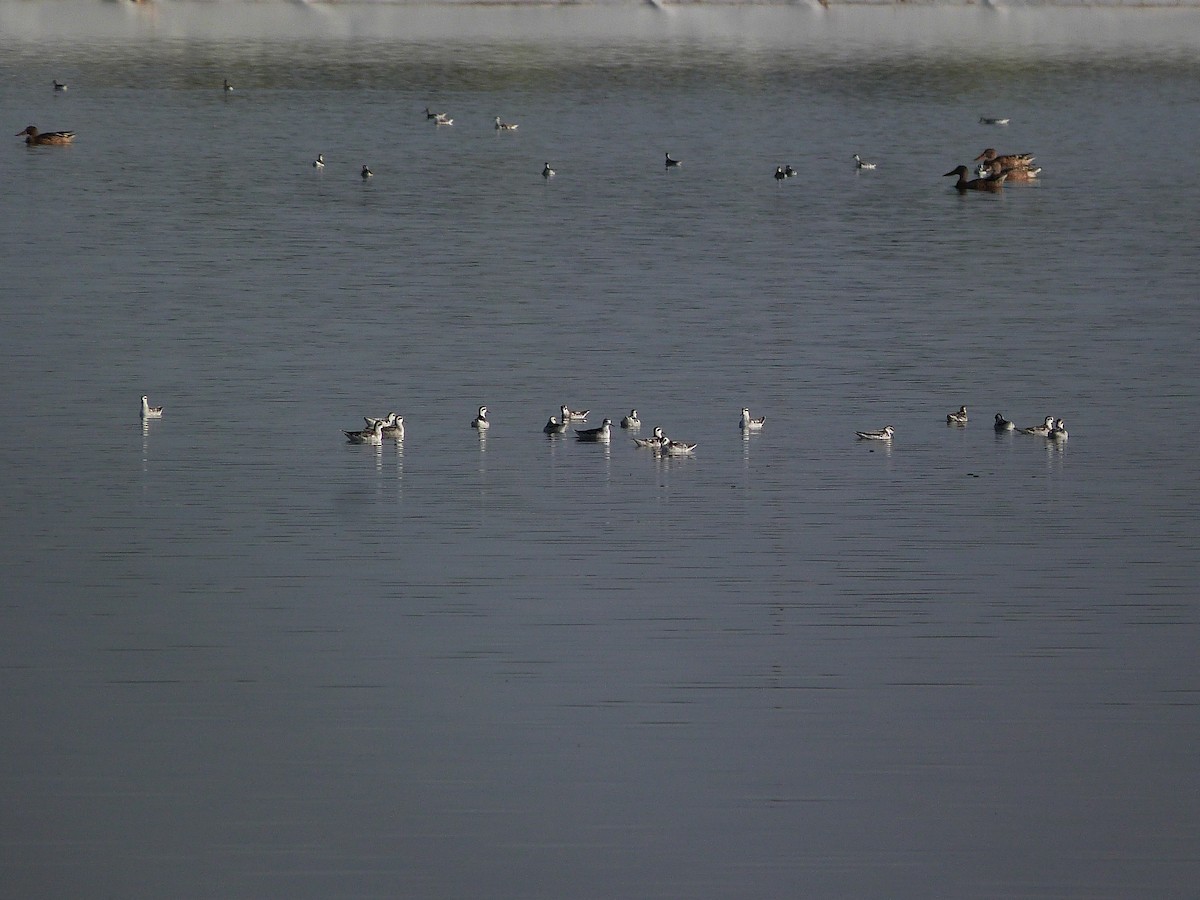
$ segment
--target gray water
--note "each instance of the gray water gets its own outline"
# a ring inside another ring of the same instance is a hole
[[[10,129],[76,130],[71,148],[6,149],[1,224],[0,716],[0,896],[163,898],[725,898],[1194,897],[1199,873],[1196,501],[1200,470],[1187,430],[1198,414],[1197,191],[1191,150],[1200,138],[1196,14],[860,11],[849,19],[803,9],[713,11],[476,10],[256,7],[205,7],[7,4],[0,46],[0,105]],[[540,426],[564,402],[616,420],[630,408],[698,447],[693,458],[660,459],[619,434],[608,447],[544,437]],[[961,197],[942,174],[988,147],[1037,153],[1041,182]],[[350,447],[341,432],[394,409],[406,418],[404,442]],[[992,432],[996,410],[1024,425],[1063,415],[1069,441]],[[896,427],[893,446],[855,442],[855,430]],[[736,425],[743,405],[768,423],[746,441]],[[136,411],[143,392],[166,413],[143,426]],[[467,425],[484,402],[494,423],[484,439]],[[456,124],[432,127],[424,107],[448,110]],[[944,424],[961,403],[971,410],[966,428]],[[855,171],[852,152],[879,162],[875,172]],[[770,175],[785,162],[800,175],[781,184]]]

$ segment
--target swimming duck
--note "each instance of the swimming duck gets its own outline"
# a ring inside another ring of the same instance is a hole
[[[606,443],[610,440],[612,424],[610,418],[605,418],[600,426],[595,428],[582,430],[576,429],[577,440],[584,442],[601,442]]]
[[[761,430],[765,424],[765,416],[756,418],[752,418],[748,408],[742,408],[739,427],[744,430]]]
[[[883,429],[876,431],[861,431],[855,432],[859,440],[872,440],[889,441],[893,438],[894,430],[893,426],[887,425]]]
[[[976,162],[983,161],[989,163],[996,161],[1000,162],[1003,168],[1008,168],[1017,166],[1028,165],[1035,159],[1035,155],[1027,153],[999,155],[994,148],[987,148],[975,158]]]
[[[323,169],[325,165],[323,154],[319,153],[315,160],[312,162],[312,166],[317,169]]]
[[[953,424],[963,425],[968,422],[967,408],[963,404],[957,412],[947,414],[946,421],[948,425]]]
[[[1028,435],[1043,436],[1047,436],[1054,426],[1055,421],[1053,416],[1047,416],[1042,424],[1018,429],[1019,433]]]
[[[496,116],[494,120],[496,130],[518,130],[519,125],[515,123],[509,123],[502,121],[500,117]]]
[[[991,176],[984,178],[966,179],[970,171],[964,164],[949,172],[942,177],[957,176],[955,187],[960,193],[968,190],[983,191],[998,191],[1002,186],[1006,178],[1004,173],[998,176]]]
[[[998,160],[994,160],[989,163],[982,163],[977,170],[977,174],[981,177],[994,177],[1004,173],[1008,182],[1026,182],[1036,180],[1043,168],[1030,165],[1018,165],[1005,167]]]
[[[361,171],[361,177],[365,180],[373,176],[373,172],[369,168],[368,166],[364,164]]]
[[[979,124],[998,126],[1007,126],[1011,120],[1008,118],[979,117]]]
[[[634,438],[633,441],[638,448],[656,448],[666,439],[661,426],[655,426],[651,437],[647,438]]]
[[[873,170],[877,167],[876,163],[864,161],[860,158],[859,154],[855,153],[852,158],[853,158],[856,164],[856,168],[860,170]]]
[[[1063,418],[1057,418],[1048,432],[1046,437],[1051,440],[1065,440],[1069,437]]]
[[[1014,423],[1004,418],[1003,414],[999,412],[995,414],[994,427],[994,431],[1001,433],[1015,430]]]
[[[587,417],[590,412],[588,409],[582,410],[570,410],[567,405],[563,404],[560,408],[561,417],[563,422],[579,421],[582,422],[586,421]]]
[[[548,162],[546,162],[542,171],[542,176],[548,179],[556,174],[555,170],[551,168]]]
[[[620,426],[624,429],[640,429],[641,423],[636,408],[630,410],[630,413],[621,420]]]
[[[665,155],[665,168],[672,168],[681,166],[681,161],[676,159],[672,158],[668,151]]]
[[[40,133],[34,125],[29,125],[15,136],[25,135],[25,141],[27,145],[64,145],[73,142],[76,132],[66,131],[60,131]]]
[[[544,433],[551,435],[555,435],[564,434],[568,428],[566,422],[559,422],[556,417],[552,415],[546,424],[543,429]]]
[[[60,83],[56,79],[52,81],[53,85],[53,92],[65,92],[68,86],[64,83]]]
[[[141,400],[141,407],[140,414],[143,419],[156,418],[161,418],[163,415],[163,407],[150,407],[147,395],[142,395]]]
[[[349,443],[354,444],[358,444],[381,445],[383,424],[382,420],[377,420],[374,424],[363,430],[359,431],[342,431],[346,436]]]
[[[490,427],[490,423],[487,418],[487,406],[480,406],[476,417],[471,421],[471,427],[480,430],[485,430]]]

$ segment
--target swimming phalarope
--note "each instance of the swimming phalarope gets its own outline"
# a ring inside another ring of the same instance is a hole
[[[605,418],[600,426],[595,428],[583,430],[575,429],[577,440],[584,442],[600,442],[607,443],[610,441],[612,424],[610,418]]]
[[[671,157],[668,151],[665,155],[665,168],[673,168],[681,166],[681,161]]]
[[[658,451],[671,456],[686,455],[692,454],[696,448],[697,444],[672,440],[664,437],[658,445]]]
[[[778,166],[774,174],[774,178],[778,181],[781,181],[788,177],[784,171],[783,166]]]
[[[368,178],[373,177],[373,173],[368,166],[364,164],[360,173],[363,180],[370,179]]]
[[[860,158],[859,154],[855,153],[852,158],[853,158],[856,164],[856,168],[860,170],[873,170],[877,168],[877,163],[865,161]]]
[[[636,408],[634,408],[621,420],[620,427],[626,429],[640,429],[641,422]]]
[[[948,425],[954,424],[961,425],[967,424],[968,421],[967,408],[964,404],[958,411],[947,414],[946,421]]]
[[[552,414],[543,429],[544,433],[551,435],[555,435],[564,434],[568,427],[566,422],[559,422],[557,418]]]
[[[480,430],[485,430],[490,427],[490,423],[487,418],[487,406],[480,406],[476,417],[472,420],[471,427]]]
[[[325,163],[324,158],[322,153],[319,153],[316,158],[312,163],[312,167],[318,169],[322,169],[325,167]]]
[[[53,92],[65,92],[68,88],[67,84],[58,82],[55,78],[53,81]]]
[[[789,178],[798,175],[798,173],[790,164],[784,165],[784,177]]]
[[[442,112],[438,113],[432,112],[428,105],[425,110],[427,120],[431,120],[438,124],[445,124],[453,122],[446,113]]]
[[[1067,440],[1068,434],[1064,420],[1060,417],[1055,420],[1046,437],[1052,440]]]
[[[386,426],[390,425],[395,423],[398,417],[398,413],[392,412],[383,418],[379,418],[370,416],[364,416],[364,421],[368,427],[372,427],[378,422]]]
[[[585,422],[591,409],[579,410],[570,410],[567,405],[563,404],[560,408],[561,417],[563,422],[570,422],[574,421]]]
[[[231,93],[234,91],[234,87],[230,83],[226,77],[223,82],[223,91],[226,93]]]
[[[883,429],[876,431],[859,431],[855,432],[857,436],[860,440],[874,440],[889,441],[893,438],[894,430],[893,426],[887,425]]]
[[[163,415],[163,407],[150,407],[147,395],[142,395],[141,400],[141,405],[140,414],[142,418],[161,418]]]
[[[651,437],[647,438],[634,438],[633,441],[638,448],[656,448],[666,439],[661,426],[655,426]]]
[[[1007,126],[1011,120],[1008,118],[979,117],[979,124],[998,126]]]
[[[741,416],[739,426],[742,430],[754,431],[761,430],[765,424],[765,416],[755,418],[751,418],[749,409],[744,407],[741,411]]]
[[[1046,416],[1042,424],[1030,426],[1026,428],[1019,428],[1018,431],[1022,434],[1041,436],[1046,436],[1054,426],[1055,422],[1053,416]]]
[[[555,175],[556,171],[550,167],[549,163],[546,162],[542,171],[542,176],[547,179]]]
[[[1015,430],[1015,426],[1013,422],[1004,418],[1003,414],[999,412],[995,414],[994,429],[997,432],[1006,432]]]
[[[500,117],[496,116],[494,121],[496,130],[506,131],[509,130],[517,130],[520,126],[516,123],[510,123],[502,121]]]
[[[354,444],[382,445],[382,430],[385,424],[380,420],[376,420],[374,424],[360,431],[343,431],[347,438],[349,443]]]
[[[389,416],[390,422],[385,422],[381,430],[381,436],[384,438],[402,441],[404,437],[404,431],[403,418],[392,412]]]
[[[454,119],[440,114],[434,121],[435,126],[452,126],[454,123]]]

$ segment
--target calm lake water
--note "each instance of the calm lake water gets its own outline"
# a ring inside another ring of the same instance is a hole
[[[1200,881],[1197,454],[1184,429],[1200,415],[1197,189],[1190,150],[1200,143],[1200,13],[1175,11],[476,9],[7,3],[0,19],[0,103],[8,129],[76,130],[71,148],[6,148],[1,223],[0,716],[0,896],[17,898],[1192,898]],[[617,420],[630,409],[698,447],[693,458],[661,459],[618,434],[608,447],[545,437],[540,428],[563,402]],[[960,197],[942,174],[988,147],[1036,153],[1041,181]],[[405,441],[350,447],[341,432],[394,409],[405,417]],[[1024,425],[1064,416],[1069,441],[992,432],[995,411]],[[893,446],[855,442],[855,430],[895,426]],[[743,405],[768,423],[746,441],[736,425]],[[143,392],[166,413],[143,427],[136,409]],[[494,422],[485,439],[468,426],[480,403]],[[427,105],[454,116],[451,128],[426,121]],[[969,425],[944,424],[965,403]]]

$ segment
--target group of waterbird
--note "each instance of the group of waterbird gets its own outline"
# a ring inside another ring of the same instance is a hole
[[[997,191],[1005,182],[1031,181],[1037,178],[1042,169],[1033,165],[1034,155],[1026,153],[1000,155],[992,148],[987,148],[974,161],[979,163],[971,179],[971,169],[961,164],[944,176],[957,176],[955,187],[958,191]],[[69,144],[75,139],[75,131],[39,132],[36,126],[31,125],[16,135],[24,135],[26,144],[36,146]],[[454,126],[454,118],[445,112],[436,112],[427,106],[424,111],[426,119],[437,126]],[[779,182],[800,174],[789,164],[776,166],[773,178]],[[857,152],[851,155],[857,170],[875,170],[878,164],[862,159]],[[494,116],[495,131],[516,131],[519,124],[502,120],[500,116]],[[1010,118],[980,117],[979,124],[1005,127],[1010,122]],[[669,151],[665,153],[665,169],[676,169],[682,165],[682,160],[672,157]],[[311,164],[314,169],[323,170],[326,165],[323,152],[318,154]],[[548,161],[544,164],[541,175],[548,180],[557,174]],[[359,174],[364,181],[375,175],[367,164],[363,164]],[[52,83],[54,92],[59,93],[67,91],[67,85],[54,79]],[[235,89],[226,77],[221,87],[227,95]]]
[[[968,178],[973,172],[966,166],[961,164],[943,177],[957,176],[955,187],[960,193],[971,190],[980,191],[998,191],[1007,182],[1029,182],[1037,179],[1042,170],[1041,167],[1033,165],[1035,157],[1030,153],[1000,154],[993,148],[987,148],[975,158],[974,162],[980,163],[974,172],[975,178]]]
[[[994,418],[994,431],[998,434],[1013,432],[1026,435],[1041,436],[1053,441],[1067,440],[1068,434],[1063,418],[1047,415],[1042,423],[1022,428],[1015,426],[1013,422],[1005,418],[1003,414],[998,412]],[[888,425],[878,431],[863,431],[855,432],[859,440],[891,441],[895,433],[894,426]],[[965,426],[969,420],[966,404],[946,415],[946,426]]]

